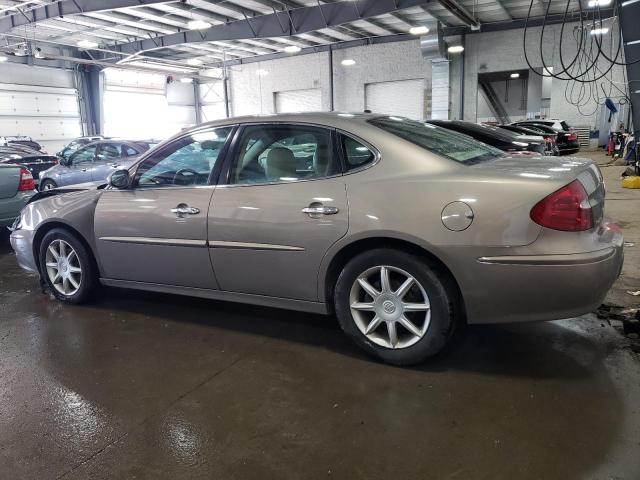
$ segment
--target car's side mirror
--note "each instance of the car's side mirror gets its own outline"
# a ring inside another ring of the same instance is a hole
[[[113,172],[108,178],[108,184],[112,187],[118,189],[124,189],[128,187],[130,182],[130,175],[128,169],[121,169]]]

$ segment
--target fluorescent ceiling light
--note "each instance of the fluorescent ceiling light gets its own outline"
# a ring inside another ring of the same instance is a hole
[[[515,79],[520,77],[520,74],[518,73],[511,73],[510,75],[510,79],[511,78]]]
[[[193,81],[193,79],[189,77],[182,77],[178,80],[182,83],[192,83]]]
[[[90,40],[82,40],[77,42],[77,46],[81,48],[85,48],[87,49],[94,48],[98,47],[98,43]]]
[[[297,53],[301,51],[301,47],[294,45],[290,45],[283,48],[284,52],[289,53]]]
[[[423,35],[428,33],[430,29],[426,26],[416,26],[410,28],[409,33],[413,35]]]
[[[356,61],[352,59],[345,59],[341,61],[341,64],[344,66],[352,66],[356,64]]]
[[[613,1],[611,0],[589,0],[588,2],[588,6],[589,8],[593,8],[599,6],[604,6],[608,5]]]
[[[8,57],[4,56],[5,55],[0,55],[0,62],[4,62],[8,60]]]
[[[201,20],[193,20],[188,22],[188,28],[191,30],[202,30],[207,29],[212,26],[211,25],[211,24],[205,21]]]
[[[261,76],[265,76],[269,74],[269,71],[268,71],[264,69],[259,69],[257,70],[256,71],[256,75]]]
[[[460,53],[464,51],[464,47],[460,45],[455,45],[457,46],[452,46],[448,47],[448,52],[451,53]]]
[[[203,64],[203,61],[197,58],[191,58],[187,60],[187,64],[193,66],[198,66]]]
[[[609,28],[605,27],[600,27],[602,28],[595,28],[590,31],[590,35],[603,35],[608,33],[609,32]]]
[[[637,2],[640,1],[640,0],[628,0],[624,2],[622,2],[621,6],[624,7]]]

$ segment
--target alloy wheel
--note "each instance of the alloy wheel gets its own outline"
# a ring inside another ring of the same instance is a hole
[[[409,347],[423,338],[429,327],[431,316],[430,302],[427,293],[417,279],[404,270],[391,266],[378,266],[367,269],[355,280],[351,288],[349,301],[352,316],[358,328],[371,342],[387,348],[398,349]]]
[[[68,242],[57,238],[48,245],[46,253],[46,269],[49,280],[55,289],[60,293],[67,296],[72,296],[79,290],[82,279],[82,270],[78,256],[76,252]]]

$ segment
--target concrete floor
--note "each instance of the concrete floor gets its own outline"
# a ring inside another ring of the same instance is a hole
[[[342,334],[333,318],[165,295],[109,290],[99,302],[81,307],[64,306],[39,293],[37,281],[19,270],[4,234],[0,238],[0,479],[204,478],[489,479],[639,479],[640,470],[640,363],[621,335],[591,315],[578,319],[534,324],[469,328],[444,356],[419,368],[403,369],[382,365],[361,354]],[[605,169],[611,191],[609,214],[624,222],[629,238],[638,241],[629,251],[623,281],[631,285],[638,277],[640,190],[616,192],[619,167]],[[622,285],[612,293],[628,302]]]

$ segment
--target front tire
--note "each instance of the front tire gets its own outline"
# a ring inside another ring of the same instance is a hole
[[[396,365],[411,365],[419,363],[441,351],[452,336],[455,324],[453,304],[454,292],[449,292],[444,276],[438,269],[427,264],[424,258],[388,248],[381,248],[366,252],[354,258],[345,265],[336,283],[334,295],[336,313],[342,329],[364,350],[388,363]]]
[[[41,277],[51,292],[57,299],[66,303],[78,304],[87,300],[95,288],[96,280],[96,271],[90,254],[80,240],[74,235],[63,229],[53,229],[45,235],[41,243],[39,256]]]

